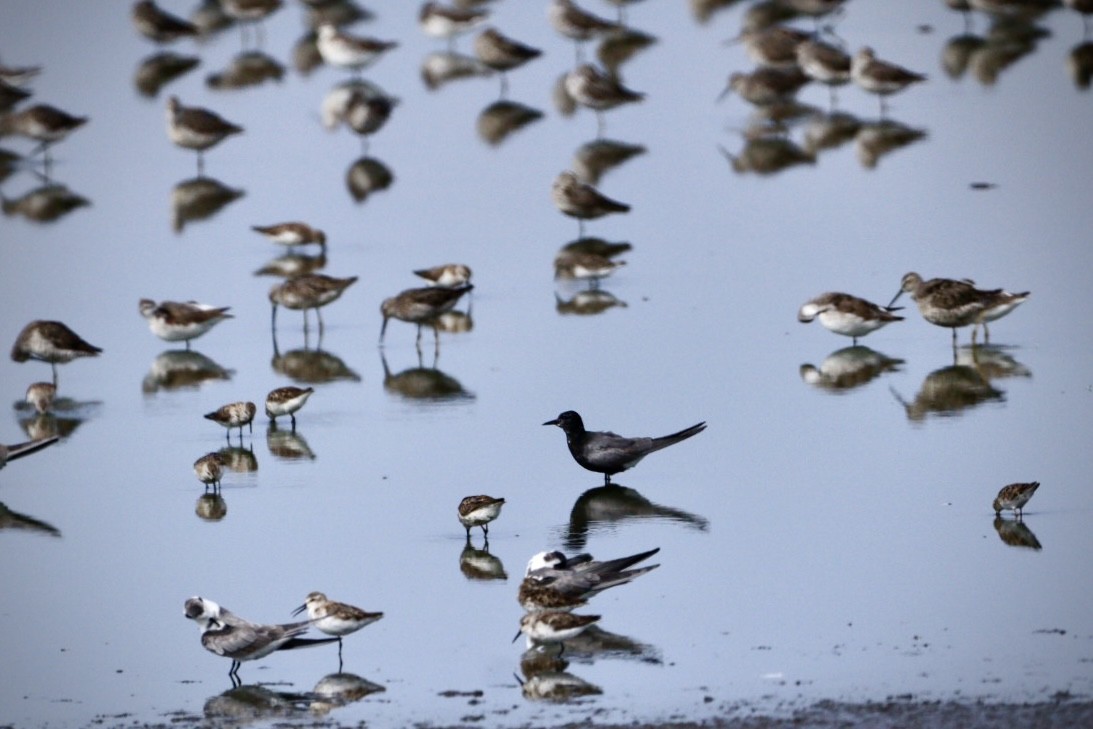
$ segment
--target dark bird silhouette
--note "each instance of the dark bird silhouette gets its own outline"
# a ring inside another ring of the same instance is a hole
[[[620,436],[612,432],[587,431],[579,414],[573,411],[565,411],[553,420],[547,421],[542,425],[556,425],[566,433],[567,444],[574,459],[585,469],[604,474],[605,484],[610,484],[611,475],[630,469],[648,454],[679,442],[699,433],[706,428],[706,423],[702,422],[673,434],[657,438],[643,437],[632,438]]]

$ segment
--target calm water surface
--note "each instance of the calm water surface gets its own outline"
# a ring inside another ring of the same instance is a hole
[[[173,49],[200,64],[148,97],[136,84],[139,66],[157,50],[131,28],[128,3],[6,2],[0,10],[0,57],[6,64],[43,64],[33,97],[92,119],[54,152],[52,180],[90,203],[45,221],[19,213],[16,203],[46,183],[20,163],[2,181],[0,334],[6,346],[31,319],[61,319],[105,353],[60,368],[61,407],[53,420],[37,421],[20,404],[27,384],[50,376],[47,365],[0,360],[0,443],[55,429],[63,441],[0,472],[0,662],[0,723],[67,727],[232,711],[227,661],[204,652],[181,604],[198,593],[258,622],[284,622],[312,589],[387,616],[344,642],[353,702],[314,703],[338,668],[335,651],[325,646],[244,664],[241,676],[280,717],[319,711],[340,722],[399,727],[413,721],[504,725],[713,716],[742,704],[770,712],[827,698],[866,700],[893,695],[1019,702],[1093,693],[1091,422],[1093,342],[1089,335],[1091,92],[1076,86],[1069,64],[1083,52],[1081,19],[1060,9],[999,51],[982,16],[966,22],[939,2],[850,2],[836,29],[843,41],[928,74],[929,81],[892,98],[886,126],[878,126],[878,102],[850,86],[837,99],[865,130],[794,168],[759,175],[747,131],[754,111],[736,97],[713,103],[731,71],[751,68],[742,46],[723,44],[740,30],[748,3],[699,17],[693,2],[646,2],[630,8],[629,21],[657,39],[621,67],[624,80],[648,99],[606,114],[605,137],[647,149],[599,178],[599,188],[634,211],[589,223],[587,234],[634,245],[597,297],[553,279],[552,258],[578,231],[550,202],[550,183],[597,134],[594,114],[559,115],[551,98],[555,80],[573,65],[573,45],[550,30],[542,1],[492,3],[498,28],[546,52],[510,77],[509,98],[543,114],[494,145],[480,137],[480,116],[499,96],[497,78],[460,79],[430,90],[421,67],[446,47],[417,30],[414,3],[371,3],[376,18],[352,30],[402,43],[366,76],[402,102],[366,152],[350,133],[322,128],[322,99],[348,74],[322,67],[301,74],[292,54],[306,27],[302,5],[291,2],[265,24],[262,50],[284,69],[280,79],[233,91],[209,86],[241,50],[238,29]],[[528,556],[547,547],[617,556],[659,545],[659,569],[589,606],[615,640],[569,648],[564,677],[584,696],[560,703],[528,699],[522,642],[510,643],[521,613],[514,596]],[[916,310],[847,351],[848,340],[794,321],[799,304],[824,290],[843,290],[886,304],[908,270],[1033,292],[1030,302],[992,326],[992,348],[951,352],[948,332],[923,322]],[[248,226],[302,218],[328,232],[325,274],[361,277],[325,314],[322,341],[285,310],[271,342],[265,268],[280,253]],[[411,269],[462,260],[476,271],[469,321],[418,357],[412,327],[392,321],[384,351],[377,348],[380,300],[416,284]],[[201,414],[292,382],[316,383],[294,438],[259,419],[234,452],[220,501],[204,500],[190,464],[226,440]],[[569,458],[561,432],[538,425],[567,409],[580,410],[590,428],[658,436],[706,419],[708,431],[623,473],[613,494]],[[151,336],[136,309],[139,297],[230,304],[235,317],[197,341],[190,356]],[[194,154],[172,147],[163,130],[168,95],[215,110],[247,130],[206,154],[206,179],[195,181]],[[472,492],[509,500],[490,533],[489,555],[467,553],[455,505]],[[1004,483],[1041,480],[1021,528],[995,521],[989,502]],[[804,148],[817,132],[816,120],[794,122],[785,138]],[[896,122],[920,133],[902,147],[880,154]],[[808,87],[799,101],[827,111],[827,89]],[[26,140],[3,139],[4,149],[26,154]],[[190,2],[162,3],[186,16]]]

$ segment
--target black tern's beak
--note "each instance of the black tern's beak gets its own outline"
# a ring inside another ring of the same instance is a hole
[[[293,610],[292,615],[295,616],[299,614],[307,609],[306,603]]]
[[[893,311],[892,306],[900,297],[904,292],[902,288],[901,288],[886,307],[883,307],[889,311]]]
[[[546,426],[549,425],[559,425],[560,423],[559,419],[554,419],[543,423],[542,425]]]

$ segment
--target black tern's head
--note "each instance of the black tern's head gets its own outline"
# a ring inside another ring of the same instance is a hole
[[[553,420],[547,421],[542,425],[555,425],[567,432],[574,431],[579,432],[584,430],[583,422],[579,414],[574,411],[565,411]]]
[[[184,605],[185,617],[197,621],[208,621],[218,618],[220,611],[220,606],[216,603],[198,596],[194,596],[186,600]]]

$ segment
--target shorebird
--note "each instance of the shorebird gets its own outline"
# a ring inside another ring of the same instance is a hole
[[[265,226],[255,225],[251,226],[252,230],[266,237],[271,242],[289,247],[313,243],[318,244],[325,249],[326,237],[323,231],[301,222],[294,222],[281,223]]]
[[[314,387],[301,388],[293,386],[284,386],[273,390],[269,392],[265,401],[265,412],[272,422],[276,423],[276,417],[287,415],[291,418],[291,428],[294,432],[296,427],[295,413],[302,408],[314,391]]]
[[[469,283],[472,276],[472,270],[464,264],[451,263],[412,271],[415,275],[428,281],[430,286],[450,288],[460,287]]]
[[[194,24],[180,18],[160,8],[151,0],[141,0],[133,5],[131,17],[135,27],[140,34],[157,43],[169,43],[183,37],[193,37],[198,35],[198,29]]]
[[[4,467],[8,461],[16,460],[23,457],[31,454],[51,445],[59,440],[59,436],[55,435],[38,439],[18,444],[6,445],[0,443],[0,470]]]
[[[384,612],[367,612],[355,606],[329,600],[323,593],[315,591],[309,594],[304,603],[293,611],[294,616],[306,610],[310,623],[318,630],[329,635],[335,636],[339,646],[339,673],[342,667],[342,637],[357,631],[383,618]]]
[[[840,48],[818,40],[810,39],[799,43],[796,48],[796,62],[801,71],[811,79],[829,87],[831,106],[835,104],[835,88],[849,83],[851,79],[851,57]]]
[[[350,69],[356,74],[380,58],[386,52],[398,46],[396,41],[382,41],[375,39],[355,36],[343,31],[330,24],[324,24],[318,28],[317,47],[324,62],[332,66]]]
[[[992,506],[997,515],[1004,510],[1013,510],[1019,519],[1023,516],[1023,507],[1032,497],[1040,485],[1038,481],[1027,483],[1013,483],[1002,488],[994,500]]]
[[[507,72],[513,70],[538,57],[542,54],[541,50],[515,40],[504,35],[494,28],[487,28],[476,37],[474,44],[474,52],[479,61],[490,69],[499,72],[501,79],[501,95],[504,96],[508,89]]]
[[[209,486],[213,487],[214,493],[219,491],[221,479],[225,462],[222,456],[217,452],[210,452],[195,461],[193,467],[196,476],[206,487],[206,492],[208,492]]]
[[[766,106],[791,100],[802,86],[806,85],[810,79],[799,69],[785,69],[762,67],[748,73],[734,72],[729,76],[726,86],[717,99],[719,102],[732,91],[747,102],[757,106]]]
[[[57,381],[56,364],[69,362],[80,357],[98,356],[102,349],[89,344],[63,323],[55,321],[36,320],[29,323],[18,335],[11,351],[11,359],[19,364],[30,359],[51,363],[54,386]]]
[[[558,209],[564,214],[579,219],[579,235],[583,236],[584,220],[595,219],[611,213],[625,213],[630,210],[630,206],[607,197],[592,186],[581,182],[573,171],[564,171],[558,175],[552,186],[552,199]]]
[[[237,672],[242,662],[264,658],[275,651],[307,647],[333,642],[335,638],[308,639],[299,637],[311,626],[311,620],[285,624],[256,624],[239,617],[211,600],[195,596],[186,600],[184,606],[185,617],[195,621],[202,630],[201,641],[206,650],[217,655],[230,658],[232,662],[229,676],[236,687],[241,683]]]
[[[446,6],[436,2],[426,2],[421,6],[418,19],[420,27],[425,34],[434,38],[447,39],[450,48],[454,46],[454,40],[456,36],[470,31],[483,24],[489,17],[489,11]]]
[[[56,387],[53,383],[45,382],[36,382],[28,386],[25,395],[25,401],[34,408],[37,413],[44,414],[52,408],[53,402],[56,395]]]
[[[269,299],[272,305],[271,327],[275,328],[277,306],[282,305],[289,309],[303,311],[305,332],[307,328],[307,310],[314,309],[318,320],[321,334],[323,326],[320,308],[338,299],[347,288],[357,281],[358,277],[352,276],[340,279],[322,274],[306,274],[285,281],[272,287],[269,293]]]
[[[583,605],[593,596],[612,587],[624,584],[660,566],[654,565],[633,569],[630,568],[660,551],[657,548],[625,557],[603,561],[595,561],[590,554],[582,554],[567,558],[562,552],[539,552],[529,560],[525,573],[525,577],[518,590],[518,601],[527,611],[548,610],[570,610]]]
[[[812,34],[787,26],[774,25],[761,29],[744,29],[735,40],[743,43],[747,55],[760,67],[791,69],[797,66],[797,47],[802,43],[812,38]]]
[[[486,495],[475,495],[463,498],[458,506],[457,513],[459,521],[466,528],[466,535],[469,541],[471,528],[477,526],[482,528],[484,536],[488,539],[488,523],[492,521],[498,517],[505,502],[505,498],[496,498]]]
[[[344,112],[344,120],[347,126],[361,138],[362,150],[362,156],[368,151],[368,138],[383,127],[389,119],[392,112],[399,102],[394,98],[383,95],[368,94],[361,92],[355,92],[349,97]]]
[[[39,146],[34,149],[31,154],[43,152],[46,161],[50,161],[49,152],[50,146],[63,140],[72,132],[88,122],[88,117],[75,116],[47,104],[39,104],[19,111],[0,116],[0,137],[14,135],[26,137],[39,142]]]
[[[245,401],[239,401],[221,406],[215,411],[206,414],[202,416],[226,428],[227,436],[230,443],[230,429],[239,427],[240,441],[242,438],[242,426],[246,424],[253,433],[253,419],[257,409],[253,402]]]
[[[382,346],[388,321],[392,318],[417,325],[417,336],[416,343],[420,346],[421,326],[453,308],[462,296],[474,288],[470,283],[453,288],[429,287],[408,289],[383,301],[380,308],[383,319],[379,341]],[[434,328],[435,339],[438,347],[438,331]]]
[[[870,93],[879,95],[881,115],[886,113],[886,97],[901,90],[914,83],[925,81],[926,76],[906,69],[900,66],[877,59],[872,48],[863,46],[853,57],[851,63],[851,78],[860,87]]]
[[[199,175],[203,173],[203,152],[219,143],[229,136],[243,132],[243,128],[227,121],[215,113],[203,108],[183,106],[176,96],[172,96],[168,99],[167,110],[167,135],[176,146],[197,151]]]
[[[604,36],[614,31],[621,30],[622,26],[617,23],[607,20],[582,9],[570,0],[552,0],[551,4],[548,9],[548,16],[551,24],[557,32],[575,41],[576,49],[576,57],[579,63],[582,56],[581,42]]]
[[[542,425],[556,425],[565,432],[568,447],[575,461],[585,469],[604,474],[604,484],[609,486],[611,476],[631,468],[650,453],[662,449],[698,434],[707,427],[704,421],[676,433],[661,437],[624,437],[608,431],[603,432],[587,431],[579,414],[573,411],[565,411],[553,420],[547,421]]]
[[[199,337],[221,322],[232,317],[228,312],[230,307],[218,307],[191,301],[185,302],[162,301],[158,304],[150,299],[140,299],[139,309],[142,316],[147,319],[151,330],[157,337],[170,342],[185,341],[186,349],[190,349],[190,340]]]
[[[627,263],[621,260],[616,261],[606,256],[594,253],[570,252],[563,252],[554,259],[555,278],[587,280],[593,288],[598,287],[600,281],[611,274],[619,267]]]
[[[935,325],[952,329],[952,342],[955,350],[957,338],[956,328],[983,323],[986,330],[985,322],[1004,316],[1029,297],[1031,292],[1011,293],[1002,289],[988,290],[977,289],[971,281],[939,278],[924,281],[918,273],[910,272],[903,276],[900,289],[890,303],[888,309],[905,292],[910,293],[925,320]],[[975,344],[977,330],[973,329],[972,343]]]
[[[815,297],[800,307],[797,318],[799,322],[809,323],[818,317],[821,325],[834,333],[852,337],[855,346],[858,337],[862,337],[892,322],[901,321],[905,318],[892,314],[893,309],[881,307],[865,299],[839,292],[828,292]]]
[[[513,638],[513,642],[522,634],[526,635],[529,648],[538,644],[560,644],[579,635],[592,625],[600,620],[601,616],[595,615],[578,615],[568,612],[547,611],[526,613],[520,620],[520,629]]]
[[[581,106],[594,110],[597,115],[598,131],[602,135],[603,125],[603,112],[624,104],[638,102],[644,98],[644,94],[627,88],[615,77],[600,71],[592,64],[582,64],[565,76],[565,90],[574,101]]]

